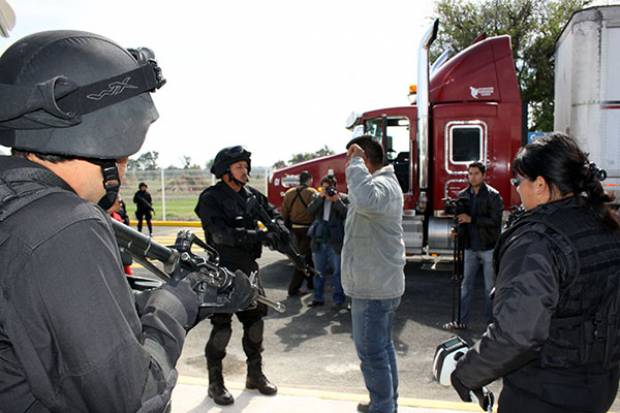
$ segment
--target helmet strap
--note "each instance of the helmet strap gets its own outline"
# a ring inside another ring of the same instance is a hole
[[[243,187],[247,184],[243,182],[234,177],[232,173],[229,168],[228,168],[225,173],[227,174],[230,180],[241,187]]]
[[[118,196],[121,184],[120,183],[120,178],[117,165],[115,160],[99,160],[89,159],[88,161],[101,167],[103,178],[103,186],[106,192],[106,194],[98,201],[98,205],[103,209],[106,210],[112,207]]]

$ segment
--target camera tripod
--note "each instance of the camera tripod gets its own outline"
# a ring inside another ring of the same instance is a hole
[[[453,261],[452,290],[452,324],[456,326],[460,326],[461,312],[461,286],[464,276],[464,240],[463,227],[457,223],[454,228],[456,232],[456,236],[453,243]]]

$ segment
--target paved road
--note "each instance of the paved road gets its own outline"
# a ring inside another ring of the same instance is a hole
[[[272,311],[266,319],[264,348],[265,372],[272,381],[282,387],[362,395],[366,393],[351,336],[350,314],[346,310],[332,311],[329,300],[326,306],[317,308],[307,307],[313,297],[287,298],[287,286],[293,268],[281,254],[265,249],[263,256],[259,261],[264,284],[269,297],[284,302],[288,308],[286,314],[278,314]],[[440,327],[451,318],[451,284],[449,272],[427,271],[420,264],[408,264],[406,268],[406,291],[395,320],[395,340],[398,356],[401,397],[455,402],[460,399],[451,388],[443,387],[433,380],[431,372],[432,360],[437,344],[453,335]],[[210,323],[205,321],[190,331],[178,368],[180,376],[206,378],[204,347],[210,331]],[[224,371],[227,382],[242,384],[245,379],[245,358],[241,345],[241,324],[234,319],[232,337],[224,363]],[[475,340],[485,327],[482,323],[482,283],[479,282],[474,299],[471,330],[461,335],[468,340]],[[176,229],[157,228],[155,239],[171,245]],[[498,382],[490,386],[497,395],[502,385]],[[620,410],[618,400],[612,409]]]

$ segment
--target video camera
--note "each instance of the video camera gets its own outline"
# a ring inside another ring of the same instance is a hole
[[[445,214],[452,215],[456,216],[462,214],[470,214],[470,206],[469,199],[465,198],[444,198],[444,210]]]

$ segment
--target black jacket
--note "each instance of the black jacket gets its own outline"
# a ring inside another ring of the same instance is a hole
[[[4,412],[136,412],[145,401],[165,404],[176,378],[176,372],[173,368],[181,352],[186,332],[176,320],[161,309],[150,308],[138,316],[133,296],[123,273],[119,252],[107,215],[98,207],[79,198],[67,184],[47,169],[25,160],[12,157],[0,157],[0,216],[0,371],[0,409]],[[53,191],[8,215],[4,213],[12,202],[19,202],[16,193],[49,189]],[[162,405],[151,411],[161,411]]]
[[[138,190],[135,194],[132,201],[136,204],[137,212],[147,213],[153,210],[152,203],[152,199],[151,194],[147,191],[142,191]]]
[[[483,183],[476,197],[476,210],[474,215],[468,213],[471,217],[471,223],[464,225],[465,248],[471,248],[470,244],[469,231],[475,230],[479,231],[480,241],[480,250],[489,250],[495,247],[501,231],[501,226],[503,206],[503,201],[498,191],[489,185]],[[458,197],[469,201],[471,186],[459,192]]]
[[[329,242],[332,246],[338,255],[342,252],[344,236],[344,222],[346,219],[348,200],[347,194],[339,194],[340,198],[338,202],[333,203],[330,211],[329,220],[326,224],[329,232]],[[311,247],[315,251],[318,246],[316,238],[316,231],[323,221],[323,217],[325,198],[317,197],[308,205],[308,212],[314,217],[314,221],[309,231],[309,235],[312,239]]]
[[[247,272],[249,268],[255,268],[255,260],[261,256],[262,248],[262,238],[257,226],[257,218],[253,212],[248,210],[248,197],[255,196],[260,204],[272,218],[280,218],[275,210],[268,202],[267,198],[257,190],[247,185],[242,188],[240,192],[236,192],[220,180],[216,185],[206,188],[200,195],[195,211],[200,220],[209,244],[214,246],[220,255],[220,260],[223,265],[232,270],[239,269]]]
[[[493,305],[493,320],[480,340],[458,363],[455,374],[468,388],[479,388],[501,377],[512,384],[557,405],[572,406],[576,410],[584,410],[578,403],[599,403],[599,400],[589,400],[591,394],[597,394],[597,381],[605,381],[608,374],[617,375],[617,367],[612,371],[597,362],[580,361],[580,355],[572,352],[571,346],[578,346],[585,342],[587,336],[565,322],[577,318],[582,323],[600,304],[607,291],[617,297],[620,292],[620,234],[605,229],[593,219],[591,211],[579,205],[575,198],[537,207],[517,220],[514,227],[503,233],[495,253],[497,272]],[[550,218],[543,215],[541,219],[528,221],[532,216],[552,206],[566,213],[561,221],[575,224],[567,230],[568,225],[549,225]],[[575,340],[561,342],[556,339],[563,335],[572,333],[573,329]],[[554,326],[560,326],[560,330],[554,330]],[[592,338],[597,337],[591,329]],[[616,327],[612,332],[619,334]]]

